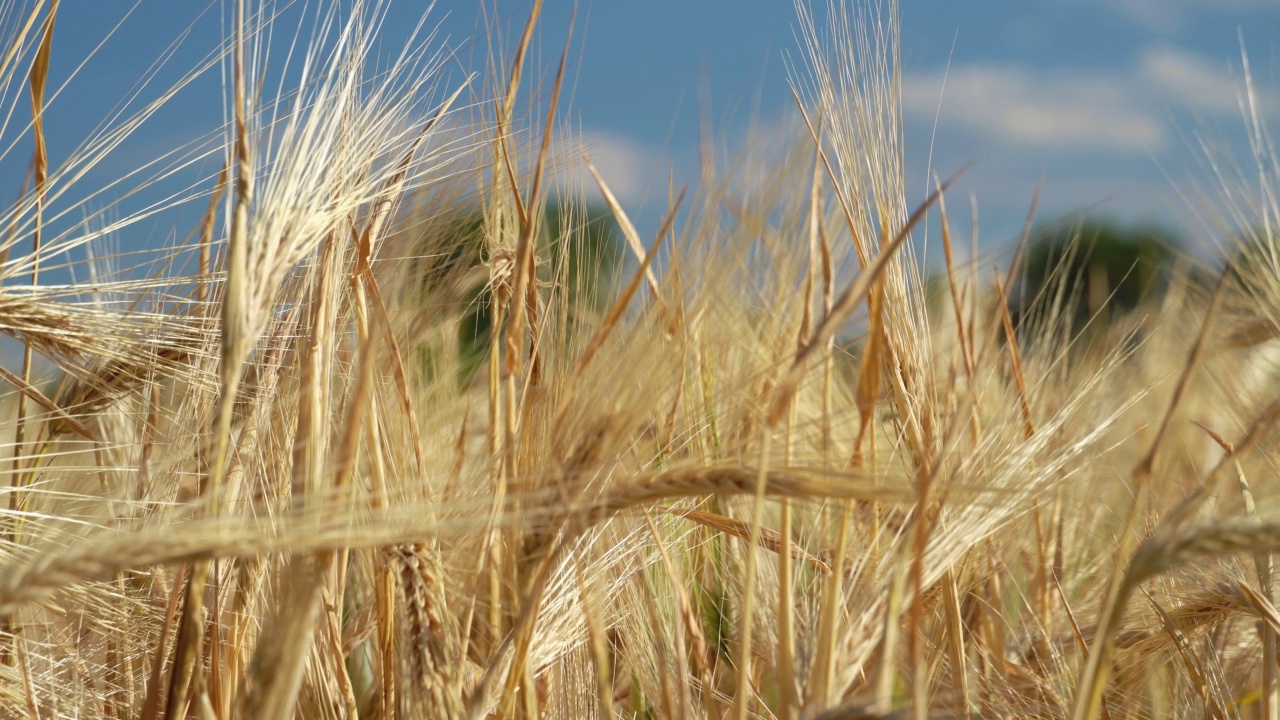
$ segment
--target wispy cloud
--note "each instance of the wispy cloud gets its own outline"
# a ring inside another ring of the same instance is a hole
[[[1155,95],[1155,99],[1166,104],[1190,109],[1200,113],[1225,116],[1240,113],[1244,77],[1238,65],[1234,68],[1228,64],[1215,62],[1173,46],[1159,45],[1146,48],[1139,56],[1133,79]],[[1256,100],[1260,103],[1259,111],[1273,113],[1278,107],[1276,94],[1264,88]]]
[[[582,160],[584,153],[591,161],[614,194],[624,203],[640,202],[660,175],[660,166],[657,152],[626,136],[615,133],[593,130],[580,137],[569,148],[570,171],[563,181],[575,184],[581,183],[590,198],[599,198],[599,193],[596,184],[587,171]]]
[[[1210,13],[1252,13],[1280,15],[1280,3],[1275,0],[1078,0],[1082,2],[1098,5],[1122,16],[1154,33],[1169,34],[1184,29],[1191,20],[1198,16]]]
[[[662,153],[622,132],[595,129],[561,128],[552,139],[547,158],[546,181],[553,195],[584,198],[589,202],[597,202],[603,197],[585,165],[588,157],[616,197],[625,205],[642,201],[664,175]],[[461,177],[477,172],[488,173],[494,160],[488,129],[469,124],[467,119],[449,117],[434,132],[433,153],[437,155],[440,174]],[[514,134],[508,146],[513,152],[514,167],[526,192],[541,150],[536,138],[527,128]]]
[[[904,79],[903,100],[905,113],[916,121],[932,120],[941,100],[941,124],[958,126],[1000,144],[1052,150],[1147,154],[1163,149],[1174,133],[1172,112],[1187,110],[1204,115],[1225,116],[1238,114],[1243,77],[1226,63],[1215,62],[1180,48],[1162,44],[1145,47],[1128,66],[1117,69],[1061,69],[1037,70],[1014,64],[971,64],[952,68],[944,83],[944,70],[908,74]],[[1263,111],[1273,111],[1279,106],[1274,92],[1264,92],[1258,99]]]
[[[1069,70],[1038,72],[1017,65],[977,64],[953,68],[945,78],[943,70],[909,75],[904,79],[903,100],[905,114],[916,119],[931,118],[941,104],[941,124],[956,124],[996,140],[1024,146],[1133,152],[1142,152],[1159,147],[1166,141],[1167,132],[1161,120],[1135,98],[1132,83],[1111,73]]]

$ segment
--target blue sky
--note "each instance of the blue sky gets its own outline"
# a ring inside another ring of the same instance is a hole
[[[979,162],[956,191],[977,194],[985,243],[992,249],[1014,237],[1042,172],[1047,178],[1041,217],[1048,219],[1101,203],[1100,212],[1128,221],[1155,222],[1194,232],[1174,187],[1208,180],[1198,168],[1193,135],[1202,131],[1229,148],[1244,148],[1245,129],[1236,100],[1241,84],[1241,37],[1247,47],[1254,80],[1274,130],[1280,112],[1280,0],[902,0],[902,57],[909,185],[913,201],[922,197],[932,139],[934,168],[943,175],[971,160]],[[799,57],[791,0],[596,0],[580,9],[574,38],[572,112],[604,173],[625,201],[649,217],[665,195],[666,168],[688,176],[696,166],[699,115],[705,105],[730,146],[754,117],[771,123],[793,111],[783,54]],[[181,0],[140,0],[136,9],[79,74],[50,113],[51,149],[55,162],[73,149],[185,29],[191,32],[143,96],[151,98],[215,46],[221,29],[219,6]],[[98,171],[103,178],[215,128],[223,113],[216,74],[196,83]],[[57,29],[52,83],[58,84],[125,14],[127,3],[66,2]],[[451,78],[482,66],[485,45],[470,42],[481,22],[480,2],[441,0],[429,16],[439,27],[436,43],[455,49]],[[566,0],[548,0],[535,54],[542,71],[551,72],[573,9]],[[398,48],[427,3],[392,0],[385,33],[388,51]],[[500,27],[515,40],[529,8],[525,0],[497,0]],[[932,129],[941,98],[936,138]]]
[[[1008,240],[1018,232],[1041,174],[1047,179],[1040,217],[1047,219],[1091,207],[1124,221],[1161,223],[1189,234],[1198,232],[1175,190],[1207,181],[1198,164],[1197,132],[1241,152],[1246,131],[1238,105],[1243,39],[1255,82],[1274,127],[1280,113],[1280,0],[902,0],[902,59],[910,188],[922,197],[931,138],[934,169],[945,174],[973,159],[978,163],[956,191],[977,194],[984,236],[991,244]],[[638,202],[654,184],[660,201],[664,165],[688,168],[696,154],[699,113],[707,93],[716,124],[733,137],[757,113],[765,123],[792,111],[783,54],[798,55],[791,1],[656,0],[648,3],[595,1],[586,11],[584,40],[576,60],[575,112],[599,153],[611,160],[606,172]],[[445,26],[454,38],[466,36],[477,13],[472,2],[445,2],[437,7],[450,15]],[[549,3],[548,28],[567,23],[567,3]],[[527,4],[503,1],[514,34]],[[558,51],[559,34],[549,32],[544,50],[548,57]],[[936,139],[932,131],[941,100]]]

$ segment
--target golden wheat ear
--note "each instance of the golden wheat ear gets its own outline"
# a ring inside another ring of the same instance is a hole
[[[788,66],[795,122],[754,129],[745,144],[721,143],[706,123],[698,179],[680,189],[674,172],[652,237],[601,159],[582,153],[569,102],[577,27],[544,68],[540,43],[552,7],[535,0],[514,23],[484,2],[475,68],[448,76],[468,55],[414,34],[403,53],[383,54],[386,0],[310,4],[297,28],[282,27],[274,5],[228,4],[227,37],[182,80],[57,163],[45,117],[58,110],[57,0],[38,0],[0,13],[0,105],[2,146],[33,154],[21,194],[0,213],[0,331],[23,351],[0,374],[0,529],[0,716],[102,720],[205,718],[739,718],[1276,717],[1280,623],[1272,564],[1277,549],[1274,328],[1280,326],[1275,158],[1251,77],[1244,89],[1255,169],[1234,178],[1230,163],[1210,163],[1224,190],[1221,241],[1237,246],[1214,294],[1193,271],[1123,320],[1078,337],[1061,328],[1074,303],[1097,301],[1065,269],[1024,308],[1011,305],[1028,281],[1038,189],[1016,250],[979,247],[975,200],[968,263],[940,180],[921,203],[908,193],[897,2],[797,4],[799,61]],[[205,73],[221,73],[227,115],[207,137],[82,193],[120,144]],[[177,209],[195,222],[164,234],[181,240],[140,260],[111,244]],[[156,189],[197,166],[209,169],[194,188],[138,213],[105,198]],[[285,30],[308,34],[287,57],[273,51]],[[49,281],[84,268],[90,283],[73,289]],[[945,257],[937,273],[923,258],[938,239]],[[602,241],[620,264],[597,267]]]

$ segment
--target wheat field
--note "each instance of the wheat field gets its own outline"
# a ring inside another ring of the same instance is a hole
[[[1011,316],[1023,248],[992,265],[942,178],[926,199],[905,191],[896,3],[796,5],[795,127],[767,151],[705,161],[695,186],[671,186],[658,232],[643,236],[586,154],[578,151],[564,98],[566,59],[541,81],[527,67],[541,2],[503,43],[493,34],[486,67],[448,83],[429,32],[383,62],[378,36],[384,2],[320,2],[293,59],[267,56],[272,4],[228,3],[225,40],[183,83],[210,72],[222,76],[227,118],[214,134],[163,157],[148,184],[202,161],[216,169],[155,211],[120,213],[83,178],[173,95],[165,90],[52,166],[43,127],[59,2],[0,2],[5,148],[30,155],[23,191],[0,219],[0,329],[6,337],[0,464],[0,717],[53,718],[784,718],[1277,718],[1277,612],[1272,553],[1280,549],[1277,338],[1280,334],[1280,170],[1263,121],[1248,113],[1256,168],[1208,179],[1202,195],[1219,256],[1254,258],[1231,269],[1176,273],[1166,293],[1079,332],[1063,321],[1084,301],[1064,272]],[[621,259],[603,280],[592,277],[588,194],[602,198],[622,235]],[[196,208],[145,263],[120,247],[163,208]],[[262,84],[268,63],[295,63],[295,85]],[[946,259],[936,274],[919,256],[923,242]]]

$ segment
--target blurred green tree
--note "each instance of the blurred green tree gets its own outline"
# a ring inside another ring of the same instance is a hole
[[[539,283],[545,286],[554,282],[566,295],[571,313],[597,310],[606,297],[622,257],[622,233],[611,212],[603,205],[572,205],[553,201],[545,205],[536,244]],[[454,215],[432,223],[431,235],[424,239],[425,255],[432,258],[429,268],[419,275],[425,290],[449,277],[449,282],[461,282],[456,292],[462,309],[458,326],[457,349],[461,366],[460,382],[466,382],[483,363],[493,330],[492,290],[488,282],[484,219],[480,211]]]
[[[1017,324],[1034,321],[1066,326],[1074,335],[1092,323],[1098,327],[1105,327],[1109,321],[1162,294],[1168,288],[1179,242],[1173,234],[1154,226],[1127,227],[1107,220],[1087,219],[1074,224],[1052,223],[1035,231],[1029,242],[1019,281],[1010,294],[1010,309]]]

